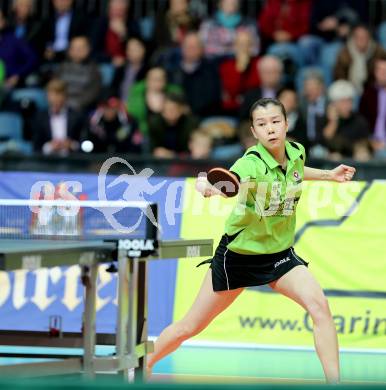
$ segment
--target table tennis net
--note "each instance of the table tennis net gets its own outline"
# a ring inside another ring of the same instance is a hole
[[[157,205],[153,203],[142,202],[112,201],[68,200],[36,200],[32,199],[26,200],[0,199],[0,238],[21,239],[95,239],[146,238],[157,238],[158,218]]]

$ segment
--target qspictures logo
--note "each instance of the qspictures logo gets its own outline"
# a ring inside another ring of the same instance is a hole
[[[128,234],[133,233],[146,217],[156,228],[161,229],[151,208],[145,207],[138,215],[138,219],[123,222],[116,217],[123,207],[125,202],[138,202],[146,203],[162,190],[162,201],[158,196],[158,202],[164,216],[164,226],[174,226],[185,210],[190,209],[193,215],[201,215],[207,217],[226,217],[234,210],[235,214],[242,216],[253,209],[257,215],[266,218],[274,216],[289,216],[293,214],[299,201],[303,183],[293,183],[286,186],[279,182],[241,183],[238,197],[232,202],[225,202],[218,196],[204,198],[196,191],[192,190],[189,197],[183,197],[182,193],[186,190],[186,179],[161,180],[154,177],[154,171],[150,168],[144,168],[138,173],[128,161],[119,157],[112,157],[105,161],[102,165],[97,178],[97,198],[101,202],[123,201],[119,207],[108,207],[98,208],[113,230]],[[333,203],[337,216],[344,216],[349,210],[352,215],[356,210],[356,195],[362,190],[359,182],[353,182],[348,185],[342,184],[335,186],[331,183],[326,182],[321,184],[313,185],[308,192],[307,200],[302,206],[308,208],[310,217],[318,218],[319,212]],[[76,216],[79,212],[81,203],[77,197],[83,190],[82,182],[74,180],[60,182],[60,189],[55,200],[66,200],[69,205],[57,207],[55,213],[64,217]],[[31,187],[30,200],[36,199],[36,194],[41,194],[40,200],[52,200],[58,184],[47,181],[38,181]],[[37,214],[41,226],[49,222],[52,210],[46,207],[31,207],[31,211]],[[111,179],[110,171],[112,167],[118,165],[123,165],[127,173],[123,174]],[[198,177],[206,176],[206,172],[201,172]]]

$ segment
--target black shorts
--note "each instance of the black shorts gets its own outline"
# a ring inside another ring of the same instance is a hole
[[[257,255],[245,255],[236,253],[228,249],[227,246],[230,242],[230,238],[226,234],[223,235],[212,259],[206,260],[197,266],[210,262],[212,271],[212,282],[214,291],[220,291],[236,289],[242,287],[249,287],[267,284],[278,279],[295,267],[301,265],[308,266],[308,263],[299,257],[294,251],[292,247],[277,253]]]

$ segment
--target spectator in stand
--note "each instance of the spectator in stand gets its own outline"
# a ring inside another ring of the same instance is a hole
[[[259,51],[259,38],[257,32],[256,22],[247,18],[243,17],[240,11],[240,0],[219,0],[218,9],[212,19],[209,19],[203,22],[200,27],[200,32],[204,45],[206,55],[212,57],[228,57],[233,55],[235,37],[237,32],[241,30],[248,30],[253,38],[252,51],[252,55],[257,55]]]
[[[354,110],[353,106],[353,102],[356,93],[353,84],[346,80],[336,80],[329,88],[328,92],[330,103],[327,112],[328,121],[326,126],[323,130],[323,134],[326,145],[331,152],[330,157],[335,160],[344,157],[351,157],[359,161],[366,161],[370,159],[369,137],[370,133],[368,124],[365,118]]]
[[[119,99],[114,97],[110,97],[97,108],[90,120],[88,140],[92,141],[93,147],[93,152],[100,153],[141,153],[142,138],[136,121],[128,115],[125,105]]]
[[[157,14],[155,20],[154,39],[158,49],[163,50],[178,47],[182,44],[186,34],[190,31],[196,30],[199,26],[199,21],[189,10],[189,0],[170,0],[168,10],[161,9]]]
[[[44,56],[47,61],[59,62],[64,60],[72,38],[76,36],[86,35],[89,26],[85,16],[77,12],[73,8],[74,0],[52,0],[52,4],[54,9],[54,15],[45,20],[43,24],[43,29],[45,36],[45,51]]]
[[[284,61],[285,67],[285,73],[292,79],[297,67],[303,66],[302,59],[302,54],[296,43],[301,36],[308,33],[311,4],[311,0],[267,0],[259,16],[259,26],[262,39],[265,48],[269,47],[266,53],[280,57]]]
[[[361,0],[337,0],[333,1],[313,1],[311,6],[310,25],[309,23],[310,34],[302,37],[299,41],[299,45],[303,55],[303,65],[318,65],[323,64],[330,69],[334,67],[335,63],[335,59],[342,45],[342,42],[346,40],[352,28],[356,25],[367,20],[368,7],[367,3]]]
[[[220,81],[217,67],[209,60],[204,58],[203,46],[198,33],[194,32],[189,32],[182,41],[182,57],[178,67],[172,70],[170,74],[170,79],[172,83],[181,86],[187,99],[188,104],[194,114],[201,117],[205,117],[218,114],[220,106],[221,92]]]
[[[339,53],[335,67],[334,76],[335,79],[345,79],[351,82],[355,87],[358,94],[361,94],[363,90],[363,86],[369,75],[371,75],[375,60],[385,54],[385,50],[376,42],[372,38],[369,29],[363,25],[357,25],[352,31],[346,45]]]
[[[360,113],[368,120],[372,137],[371,143],[376,157],[386,159],[386,55],[384,55],[379,57],[375,60],[373,82],[368,83],[361,98],[360,105]]]
[[[296,132],[305,133],[305,124],[300,114],[299,108],[298,97],[296,92],[293,88],[287,87],[283,87],[278,93],[277,97],[281,102],[286,110],[287,116],[288,127],[287,134],[290,137],[295,138]]]
[[[128,39],[133,36],[139,36],[139,23],[134,18],[129,16],[130,10],[130,0],[109,0],[107,11],[107,15],[100,18],[94,23],[92,34],[93,38],[92,38],[94,50],[94,54],[99,61],[108,62],[112,60],[112,62],[116,67],[121,66],[125,63],[126,53],[126,43]]]
[[[99,98],[101,91],[101,76],[99,70],[98,65],[90,59],[90,45],[88,39],[83,36],[72,38],[68,54],[68,60],[60,65],[57,71],[56,76],[65,82],[67,86],[68,99],[67,103],[73,110],[85,111],[94,108]]]
[[[275,43],[284,43],[295,42],[302,36],[308,33],[311,4],[311,0],[267,0],[259,16],[259,24],[262,40],[268,44]]]
[[[7,25],[7,21],[0,10],[0,60],[5,64],[6,77],[3,86],[6,90],[10,90],[18,86],[23,86],[24,78],[27,76],[36,68],[37,62],[37,56],[31,47],[22,39],[16,37],[11,29]]]
[[[244,94],[250,90],[258,87],[260,83],[257,67],[258,57],[253,55],[253,38],[249,30],[241,30],[236,33],[234,45],[234,58],[228,59],[221,63],[219,69],[222,86],[222,107],[226,114],[230,115],[237,116],[239,111]]]
[[[120,97],[122,101],[127,101],[134,83],[143,80],[147,71],[147,66],[146,45],[139,37],[132,37],[127,41],[126,48],[126,60],[124,64],[115,69],[114,76],[111,87],[112,91],[112,95]]]
[[[42,24],[34,14],[34,0],[13,0],[11,13],[8,19],[10,28],[14,31],[14,34],[17,38],[22,39],[27,42],[29,46],[33,48],[37,54],[42,58],[45,46]]]
[[[322,74],[316,71],[310,71],[306,73],[303,87],[302,96],[300,100],[300,113],[305,127],[295,128],[293,135],[294,138],[304,145],[307,151],[314,146],[323,144],[323,130],[327,123],[327,100],[324,81]],[[308,151],[312,154],[312,150]]]
[[[190,157],[193,159],[209,159],[212,151],[213,143],[213,138],[207,132],[202,129],[197,129],[191,133],[188,148],[189,146]]]
[[[148,123],[152,115],[156,114],[160,114],[163,109],[165,98],[165,94],[169,92],[181,92],[181,87],[168,83],[166,71],[161,67],[153,67],[148,70],[145,79],[134,84],[127,102],[128,111],[138,123],[141,131],[144,136],[148,136],[149,125]]]
[[[149,128],[151,148],[155,157],[166,158],[171,158],[181,153],[187,153],[189,149],[189,141],[191,134],[199,126],[199,120],[190,113],[184,96],[180,93],[167,93],[165,97],[165,102],[162,111],[154,116],[150,119]]]
[[[361,0],[350,0],[349,2],[346,0],[334,0],[333,2],[329,1],[314,1],[311,6],[310,29],[310,33],[321,38],[326,42],[330,42],[338,40],[346,40],[353,26],[367,21],[368,5]]]
[[[51,80],[47,86],[47,93],[49,108],[37,113],[36,117],[33,123],[34,128],[33,133],[33,137],[34,151],[49,155],[50,154],[66,155],[79,149],[79,140],[81,136],[83,125],[82,116],[67,105],[67,95],[66,86],[64,82],[60,80]]]
[[[255,101],[261,98],[275,98],[279,89],[282,87],[283,71],[283,63],[279,58],[269,55],[265,55],[258,61],[257,65],[260,82],[260,86],[247,92],[241,105],[240,110],[240,116],[243,121],[249,118],[249,112],[250,108]]]

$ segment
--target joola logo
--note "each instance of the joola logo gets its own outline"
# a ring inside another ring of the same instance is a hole
[[[282,264],[286,262],[290,261],[290,257],[285,257],[287,258],[282,259],[274,264],[274,268],[276,268]]]
[[[131,239],[127,239],[123,240],[119,240],[118,250],[119,249],[130,250],[134,250],[139,251],[137,250],[146,251],[152,251],[155,249],[154,240],[148,239],[147,240],[141,239],[137,239],[129,240]]]

